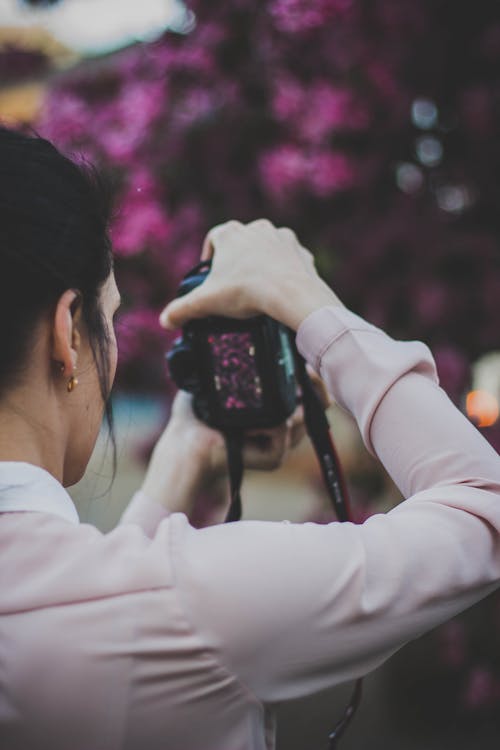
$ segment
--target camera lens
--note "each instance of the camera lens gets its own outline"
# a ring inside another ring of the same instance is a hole
[[[174,344],[172,348],[166,355],[170,376],[179,388],[192,392],[197,390],[199,383],[196,373],[196,362],[191,347],[182,339],[178,339]]]

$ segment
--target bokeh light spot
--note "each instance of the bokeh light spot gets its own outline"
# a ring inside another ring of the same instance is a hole
[[[483,390],[475,390],[469,392],[466,397],[466,412],[469,418],[479,427],[487,427],[493,425],[497,420],[499,416],[499,406],[497,398],[492,394]]]
[[[463,185],[443,185],[436,189],[436,197],[439,207],[446,212],[458,214],[468,208],[472,201],[470,191]]]
[[[432,136],[422,136],[416,140],[416,152],[418,159],[422,165],[429,167],[435,166],[441,162],[443,155],[443,148],[441,142],[436,138]]]
[[[421,169],[414,164],[407,162],[399,164],[396,168],[396,184],[402,191],[409,194],[417,192],[423,184],[423,175]]]
[[[411,115],[412,121],[415,126],[421,129],[427,130],[432,128],[437,124],[438,118],[438,111],[436,105],[431,99],[419,98],[414,100],[412,104]]]

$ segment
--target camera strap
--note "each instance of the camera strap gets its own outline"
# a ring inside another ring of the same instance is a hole
[[[297,379],[302,392],[302,400],[306,429],[315,450],[323,477],[324,482],[339,522],[351,520],[346,487],[340,463],[331,435],[329,423],[322,403],[307,372],[305,361],[295,349]],[[227,453],[231,503],[225,522],[237,521],[241,518],[242,509],[240,492],[244,469],[242,453],[243,445],[243,433],[239,430],[224,431]]]
[[[241,520],[242,508],[240,490],[243,477],[243,433],[239,430],[224,431],[224,436],[226,444],[231,501],[229,509],[225,519],[225,523]]]
[[[349,521],[351,517],[346,486],[341,466],[330,431],[330,426],[322,403],[307,372],[306,364],[302,356],[295,350],[297,379],[301,388],[304,413],[304,419],[307,431],[316,453],[325,485],[337,517],[339,521]]]

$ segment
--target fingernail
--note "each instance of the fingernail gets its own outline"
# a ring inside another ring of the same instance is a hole
[[[166,328],[170,328],[170,323],[167,310],[165,310],[160,314],[159,319],[159,321],[162,327]]]

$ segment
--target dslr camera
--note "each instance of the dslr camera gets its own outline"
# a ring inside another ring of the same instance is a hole
[[[282,324],[265,315],[259,315],[243,320],[214,316],[192,320],[183,327],[181,335],[166,355],[170,376],[178,387],[193,394],[193,409],[198,418],[222,432],[273,427],[283,423],[295,410],[298,400],[294,343],[291,332]],[[183,296],[204,282],[210,270],[211,262],[202,262],[185,275],[178,289],[177,296]]]

